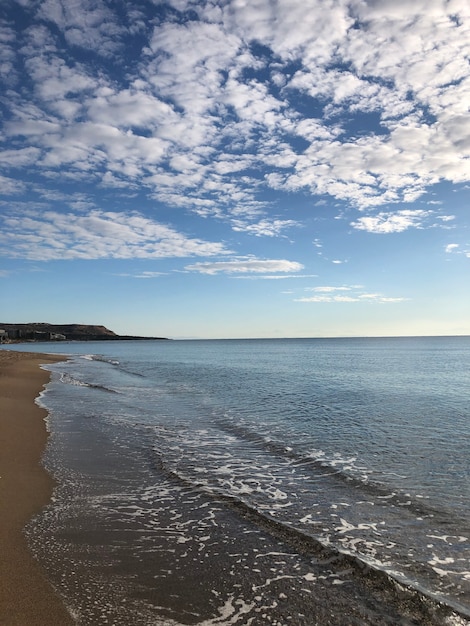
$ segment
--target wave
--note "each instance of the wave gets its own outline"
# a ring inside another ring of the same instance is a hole
[[[120,393],[116,390],[103,385],[92,383],[88,383],[84,381],[80,380],[69,374],[64,372],[60,374],[60,382],[68,385],[75,386],[91,388],[110,393]]]
[[[85,355],[81,355],[80,359],[81,358],[85,360],[102,362],[107,363],[114,365],[120,365],[120,362],[118,360],[103,356],[104,355],[92,354],[87,354]]]
[[[163,458],[159,455],[152,462],[154,468],[160,470],[168,477],[178,482],[182,487],[190,492],[201,493],[215,501],[229,507],[244,519],[285,544],[300,554],[337,575],[347,575],[348,583],[355,585],[363,590],[372,588],[386,602],[399,602],[409,611],[423,616],[423,611],[426,621],[420,623],[439,624],[469,624],[470,610],[457,602],[434,592],[402,572],[379,561],[358,553],[343,549],[320,537],[315,536],[286,522],[272,517],[267,510],[260,510],[247,501],[235,495],[223,491],[219,488],[190,478],[180,471],[169,467]]]
[[[87,355],[83,355],[81,358],[92,361],[108,364],[114,367],[127,375],[134,376],[138,378],[147,378],[145,374],[142,373],[130,368],[121,361],[114,358],[107,357],[103,355],[95,354],[91,354]]]
[[[329,458],[323,450],[315,450],[308,452],[296,450],[292,447],[273,439],[271,435],[264,435],[240,424],[235,424],[225,420],[220,420],[217,425],[224,431],[237,437],[262,451],[288,461],[292,468],[300,468],[311,475],[312,479],[324,478],[354,490],[364,497],[372,497],[376,505],[403,507],[417,516],[438,518],[450,521],[455,517],[455,511],[447,513],[440,507],[435,507],[421,496],[415,496],[396,487],[389,486],[372,477],[372,472],[364,467],[354,467],[355,458],[337,455],[333,458]]]

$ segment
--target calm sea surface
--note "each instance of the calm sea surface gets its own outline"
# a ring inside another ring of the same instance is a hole
[[[324,625],[329,624],[466,624],[470,616],[470,337],[434,338],[104,342],[28,345],[20,348],[71,354],[69,361],[49,366],[53,380],[39,401],[49,410],[50,439],[44,463],[60,482],[53,502],[28,527],[29,542],[79,624],[153,625],[166,624]]]

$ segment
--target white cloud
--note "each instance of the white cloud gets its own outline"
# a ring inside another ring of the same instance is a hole
[[[241,275],[234,277],[240,280],[277,280],[296,279],[300,279],[315,278],[318,276],[314,274],[288,274],[264,275]]]
[[[226,5],[223,17],[225,27],[236,32],[242,39],[258,41],[269,47],[284,61],[301,58],[306,65],[315,59],[322,64],[330,61],[336,46],[345,36],[348,28],[353,21],[344,8],[334,3],[325,4],[317,0],[312,0],[307,4],[302,0],[291,0],[278,2],[275,6],[268,0],[255,0],[248,2],[244,0],[234,0]]]
[[[453,215],[443,215],[441,216],[437,216],[437,219],[443,221],[443,222],[447,222],[455,220],[455,216]]]
[[[277,237],[281,235],[284,230],[294,227],[299,226],[299,223],[293,220],[267,219],[263,219],[256,223],[247,223],[241,220],[232,220],[232,229],[237,232],[245,232],[259,236]]]
[[[159,92],[168,97],[191,116],[202,115],[213,109],[216,97],[220,98],[222,78],[221,72],[230,69],[239,49],[241,42],[237,36],[224,30],[220,25],[201,21],[193,21],[186,24],[167,23],[156,26],[149,44],[149,59],[143,71],[147,80],[158,88]],[[203,122],[202,117],[197,123]]]
[[[5,216],[0,231],[0,252],[8,257],[47,261],[52,260],[115,258],[124,259],[162,258],[221,255],[228,252],[222,243],[209,242],[195,238],[190,238],[168,226],[154,221],[136,213],[126,213],[105,212],[96,210],[85,214],[63,213],[47,211],[39,216],[33,213],[14,214]]]
[[[25,148],[6,150],[0,152],[0,164],[5,168],[14,168],[26,166],[33,164],[36,162],[40,154],[40,150],[30,147],[32,148]],[[17,184],[20,188],[22,183],[17,180]]]
[[[314,303],[354,303],[359,302],[382,303],[396,303],[408,300],[402,297],[391,297],[378,293],[369,293],[364,291],[361,285],[351,285],[349,286],[320,286],[307,289],[304,291],[313,291],[316,295],[310,296],[306,296],[294,299],[295,302]],[[349,292],[346,294],[343,292]]]
[[[463,249],[461,245],[454,243],[450,243],[452,244],[448,244],[445,248],[445,252],[449,254],[454,254],[463,255],[468,258],[470,258],[470,250],[466,249]]]
[[[123,28],[117,21],[116,16],[106,5],[102,0],[68,0],[64,2],[60,0],[43,0],[40,6],[39,14],[42,19],[52,22],[59,28],[67,40],[69,44],[98,52],[104,56],[109,56],[118,50],[120,45],[119,36],[123,34]]]
[[[94,122],[100,124],[107,124],[111,119],[118,127],[135,127],[148,128],[178,120],[178,116],[170,105],[162,101],[150,92],[145,84],[137,82],[131,89],[113,90],[108,86],[98,89],[94,92],[93,97],[86,101],[86,104],[90,118]]]
[[[116,274],[119,276],[124,277],[128,277],[142,279],[150,279],[157,278],[161,276],[166,275],[167,274],[163,272],[151,271],[142,271],[144,272],[136,273],[137,274],[124,273]]]
[[[84,68],[79,65],[71,67],[62,59],[54,55],[42,56],[33,56],[25,62],[26,68],[35,83],[38,95],[45,101],[61,101],[68,96],[72,94],[76,95],[90,90],[96,88],[97,80],[89,76]]]
[[[310,289],[315,292],[327,293],[341,291],[349,291],[353,288],[352,287],[342,286],[320,286]]]
[[[14,195],[22,193],[26,188],[25,184],[21,181],[16,180],[11,178],[0,175],[0,187],[2,191],[2,194],[7,195]],[[0,153],[0,162],[2,157]]]
[[[406,300],[406,298],[393,298],[381,296],[367,298],[360,296],[356,297],[350,296],[333,295],[333,296],[318,295],[318,296],[303,297],[294,299],[295,302],[316,303],[329,303],[334,302],[345,303],[360,302],[366,300],[371,302],[384,303],[402,302]]]
[[[150,20],[144,6],[119,14],[104,0],[37,0],[38,17],[16,42],[9,28],[0,29],[0,71],[12,73],[12,67],[25,67],[29,83],[9,92],[10,110],[6,116],[4,161],[11,168],[29,167],[35,174],[75,179],[92,177],[115,191],[138,188],[165,203],[212,217],[238,220],[243,212],[260,217],[250,232],[264,237],[279,234],[273,222],[263,227],[266,205],[259,204],[259,194],[272,190],[327,195],[362,209],[416,200],[431,186],[443,180],[458,184],[469,180],[470,128],[467,103],[470,97],[470,71],[467,63],[470,19],[465,3],[454,1],[379,2],[279,0],[274,7],[272,0],[231,0],[225,3],[172,1],[176,11],[190,7],[192,12],[170,20]],[[352,222],[356,228],[380,232],[395,232],[426,223],[400,214],[388,220],[381,215]],[[110,59],[97,68],[96,59],[75,53],[77,47]],[[289,207],[278,220],[287,227]]]
[[[357,230],[364,230],[368,232],[381,234],[388,233],[395,233],[402,232],[410,228],[422,228],[424,223],[425,219],[431,215],[431,211],[419,210],[403,210],[392,214],[386,213],[380,213],[376,216],[362,217],[350,224]]]
[[[250,258],[245,260],[210,262],[200,262],[186,266],[186,270],[212,275],[220,273],[229,274],[260,273],[283,272],[287,273],[302,270],[304,266],[297,262],[285,260],[263,260]]]

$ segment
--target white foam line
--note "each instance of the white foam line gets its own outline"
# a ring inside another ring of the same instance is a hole
[[[452,545],[452,544],[449,540],[449,539],[453,539],[457,540],[458,543],[462,543],[469,540],[468,539],[468,538],[463,536],[447,535],[426,535],[427,537],[436,539],[441,540],[448,544]]]
[[[253,585],[252,588],[253,592],[263,588],[270,586],[271,584],[280,580],[289,579],[294,579],[297,577],[290,575],[283,575],[270,579],[266,579],[265,583],[261,585]]]
[[[271,556],[284,556],[289,557],[293,555],[291,553],[277,552],[266,552],[268,553],[257,554],[255,557],[256,559]]]

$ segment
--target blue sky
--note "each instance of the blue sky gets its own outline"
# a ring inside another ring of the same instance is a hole
[[[467,0],[132,0],[3,0],[0,6],[0,192],[0,322],[102,323],[118,333],[176,337],[266,337],[470,334],[470,114],[470,8]]]

